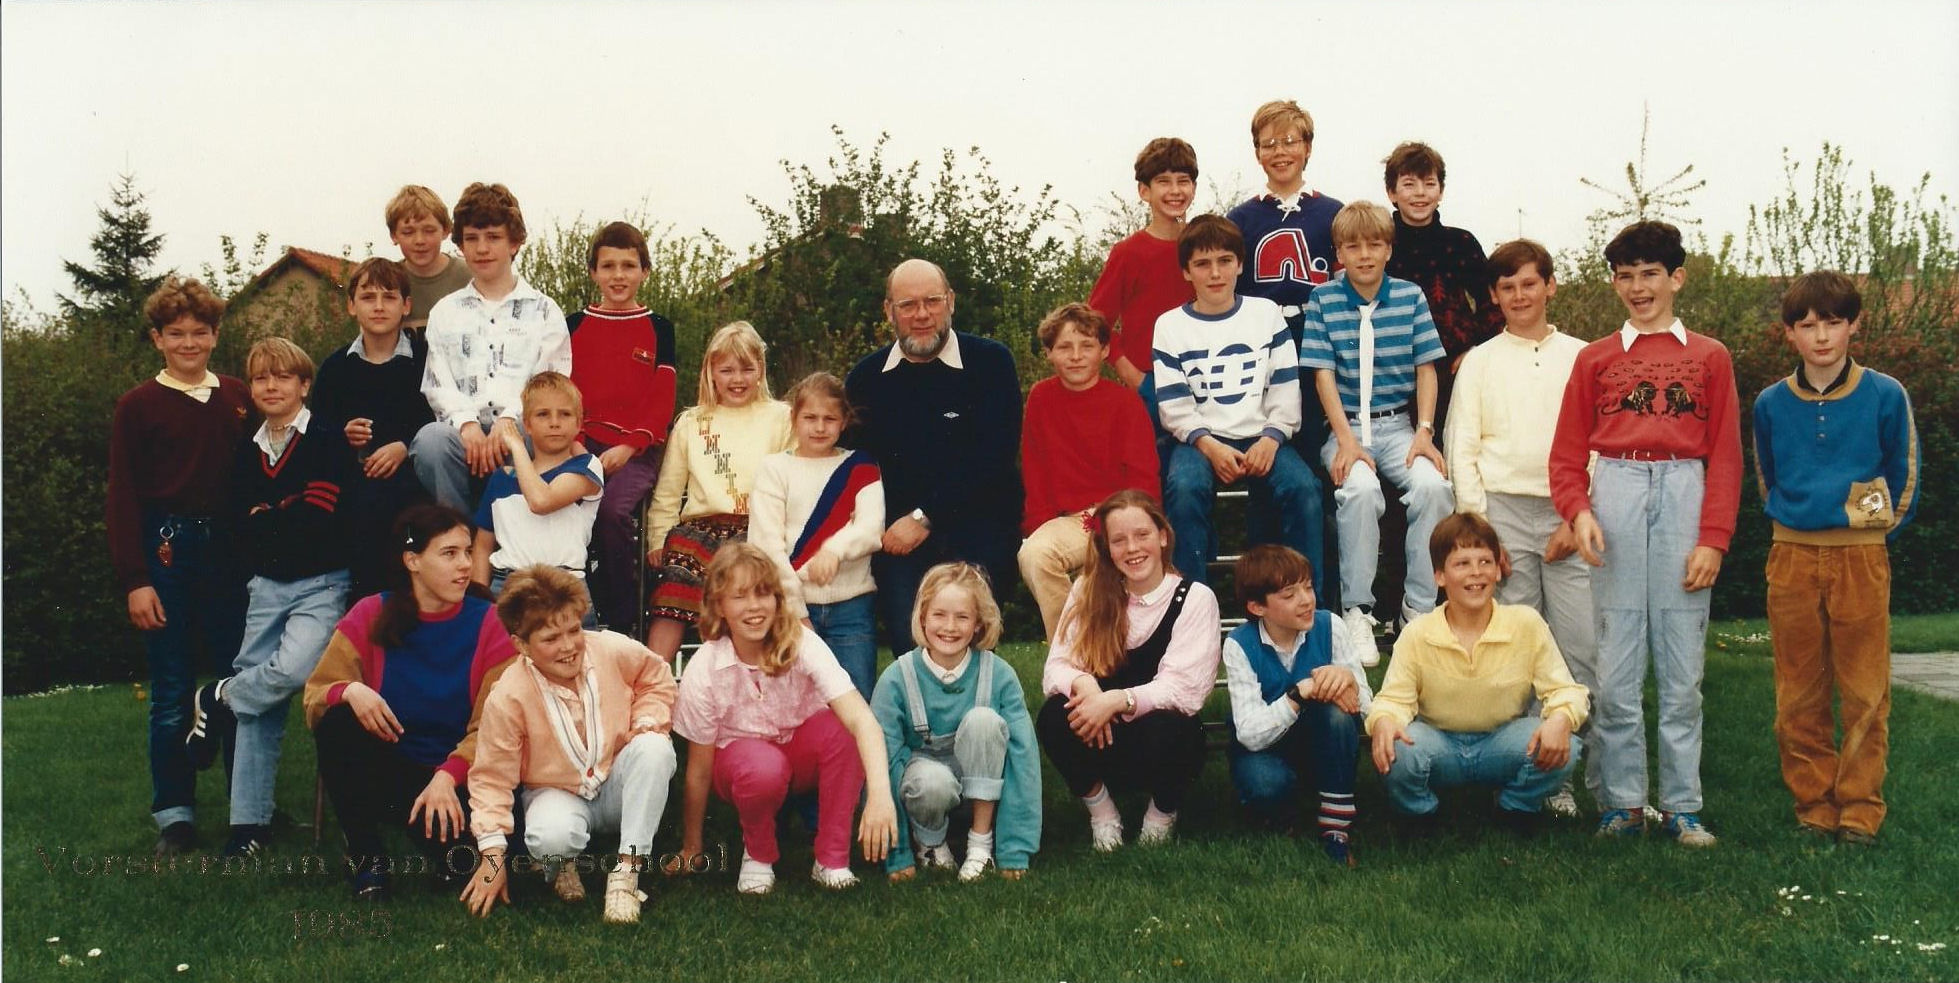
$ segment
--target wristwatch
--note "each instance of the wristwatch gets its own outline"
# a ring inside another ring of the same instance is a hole
[[[929,529],[931,524],[928,518],[922,509],[914,508],[909,514],[909,518]]]
[[[1287,687],[1286,695],[1296,710],[1303,710],[1305,701],[1299,692],[1297,682]]]
[[[1136,711],[1136,703],[1132,690],[1126,689],[1123,692],[1126,700],[1125,714],[1130,715],[1134,715]]]
[[[1435,429],[1434,421],[1424,420],[1418,424],[1418,429],[1426,429],[1432,433]]]

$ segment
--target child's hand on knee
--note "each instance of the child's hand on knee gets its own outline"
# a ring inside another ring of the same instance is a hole
[[[1243,455],[1243,473],[1250,476],[1265,476],[1271,472],[1279,443],[1269,436],[1262,436]]]

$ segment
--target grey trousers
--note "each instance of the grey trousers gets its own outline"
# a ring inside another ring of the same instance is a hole
[[[1003,717],[991,708],[975,707],[967,712],[956,732],[950,751],[925,747],[915,749],[901,776],[899,795],[912,822],[915,844],[922,848],[944,844],[948,831],[948,815],[963,800],[998,801],[1002,796],[1009,730]]]
[[[1590,567],[1576,554],[1554,563],[1544,562],[1544,547],[1562,521],[1548,498],[1492,493],[1488,494],[1488,518],[1511,559],[1511,574],[1497,587],[1498,602],[1531,606],[1544,616],[1567,667],[1574,679],[1597,696],[1598,652]],[[1586,759],[1585,776],[1586,785],[1596,792],[1599,786],[1598,758],[1595,754]],[[1579,732],[1589,739],[1590,723]]]

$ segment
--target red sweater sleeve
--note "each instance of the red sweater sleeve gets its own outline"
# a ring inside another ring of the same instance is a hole
[[[1127,354],[1124,339],[1126,325],[1121,323],[1122,308],[1129,291],[1125,285],[1127,265],[1124,261],[1125,252],[1119,239],[1117,246],[1112,248],[1103,268],[1089,295],[1088,306],[1097,311],[1111,327],[1110,360]],[[1136,367],[1147,371],[1147,362]],[[1130,355],[1131,364],[1136,364],[1136,359]]]
[[[1597,395],[1596,367],[1592,347],[1588,346],[1579,355],[1568,379],[1561,408],[1554,433],[1548,464],[1550,489],[1554,507],[1562,518],[1568,521],[1592,507],[1589,498],[1590,477],[1587,468]]]
[[[1024,499],[1021,528],[1023,537],[1029,535],[1042,524],[1058,512],[1053,487],[1050,452],[1047,438],[1050,425],[1044,418],[1049,401],[1046,397],[1051,387],[1046,379],[1031,388],[1025,410],[1021,444]]]
[[[1146,408],[1138,394],[1124,387],[1117,394],[1122,403],[1117,423],[1121,444],[1119,453],[1123,471],[1121,487],[1142,490],[1160,504],[1162,498],[1154,431]]]
[[[1743,466],[1739,428],[1738,398],[1731,356],[1727,349],[1717,342],[1706,360],[1706,389],[1709,412],[1707,422],[1709,446],[1705,463],[1703,498],[1697,546],[1711,546],[1724,552],[1728,550],[1736,526]]]

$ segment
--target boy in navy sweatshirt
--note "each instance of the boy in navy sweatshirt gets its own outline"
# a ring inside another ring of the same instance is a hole
[[[1896,380],[1849,359],[1848,346],[1859,326],[1862,300],[1853,281],[1838,272],[1813,272],[1797,279],[1783,298],[1781,316],[1787,340],[1803,361],[1797,370],[1759,395],[1753,413],[1758,479],[1774,535],[1767,567],[1767,606],[1772,639],[1777,710],[1775,726],[1784,780],[1794,797],[1799,831],[1856,845],[1872,845],[1887,810],[1880,790],[1886,773],[1890,697],[1889,582],[1887,543],[1909,521],[1918,503],[1919,447],[1908,394]],[[1837,739],[1831,704],[1832,688],[1840,699],[1841,739]]]
[[[290,698],[309,678],[346,606],[350,538],[340,500],[354,476],[353,456],[341,431],[327,421],[317,421],[305,404],[315,368],[305,351],[287,339],[274,337],[256,342],[246,360],[252,400],[264,423],[238,447],[232,498],[242,563],[251,575],[244,639],[232,664],[237,674],[200,687],[193,702],[194,719],[187,743],[193,762],[203,768],[215,759],[222,732],[235,726],[237,736],[231,780],[231,829],[224,856],[252,856],[267,848],[275,782]]]

